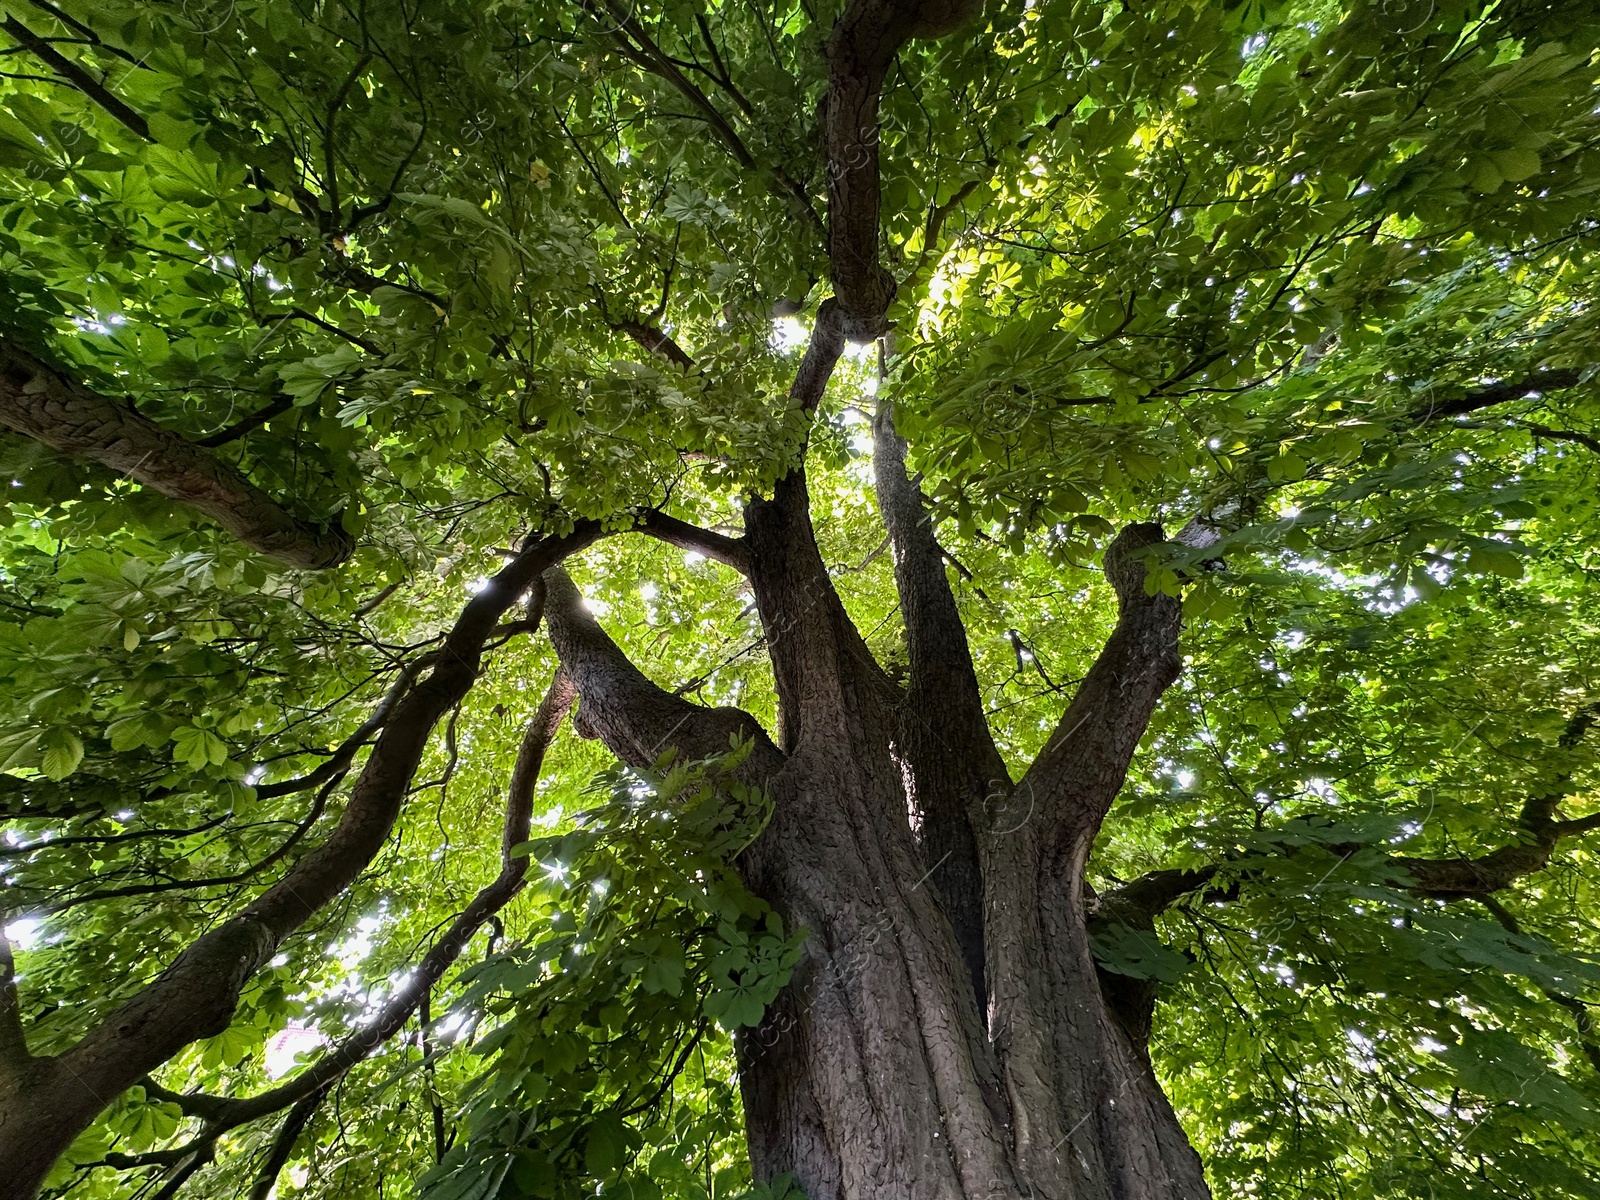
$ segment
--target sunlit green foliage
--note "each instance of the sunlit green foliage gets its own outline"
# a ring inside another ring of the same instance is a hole
[[[904,50],[883,102],[884,234],[901,285],[882,385],[873,348],[846,361],[809,435],[818,534],[847,607],[886,666],[905,660],[869,467],[871,396],[891,397],[937,511],[999,745],[1015,767],[1036,751],[1115,617],[1095,559],[1116,526],[1155,516],[1175,530],[1204,504],[1231,504],[1236,527],[1187,593],[1187,673],[1166,699],[1095,853],[1099,887],[1160,867],[1223,864],[1217,887],[1169,911],[1156,936],[1103,940],[1109,967],[1166,981],[1151,1052],[1221,1197],[1600,1196],[1600,1077],[1584,1012],[1600,999],[1592,836],[1484,905],[1418,898],[1388,856],[1479,855],[1511,842],[1526,797],[1560,783],[1569,817],[1594,810],[1597,736],[1558,746],[1573,716],[1600,699],[1600,413],[1594,401],[1598,13],[1590,3],[1160,3],[992,2],[972,32]],[[0,64],[0,329],[220,454],[302,512],[341,521],[361,545],[348,567],[316,576],[279,571],[173,503],[8,435],[0,445],[0,777],[7,907],[36,1054],[64,1047],[327,832],[343,791],[270,792],[321,763],[430,649],[507,546],[585,515],[623,527],[646,505],[716,528],[794,461],[808,431],[784,394],[825,281],[816,114],[832,3],[641,4],[632,9],[737,132],[733,149],[671,83],[622,52],[603,6],[249,0],[8,2],[6,9],[126,107],[122,116],[24,51]],[[787,971],[794,939],[742,888],[730,863],[759,825],[762,799],[730,787],[720,762],[624,778],[596,745],[562,734],[537,793],[533,881],[436,990],[427,1040],[414,1024],[338,1086],[279,1179],[277,1196],[734,1196],[747,1191],[731,1030],[752,1023]],[[349,1032],[499,865],[500,806],[516,743],[556,664],[544,642],[519,635],[495,649],[472,695],[436,735],[391,848],[248,988],[232,1028],[171,1062],[162,1087],[244,1095],[265,1088],[264,1044],[288,1025]],[[731,572],[639,537],[615,536],[571,566],[611,633],[662,686],[773,718],[758,620]],[[183,1144],[194,1125],[137,1090],[116,1100],[51,1183],[83,1199],[153,1195],[158,1173],[95,1164]],[[274,1135],[270,1121],[231,1132],[185,1194],[232,1196]],[[668,332],[694,361],[688,369],[628,339],[633,322]],[[1489,387],[1536,380],[1475,411],[1433,411]]]

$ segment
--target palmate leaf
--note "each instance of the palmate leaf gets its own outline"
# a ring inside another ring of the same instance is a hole
[[[1145,932],[1123,924],[1114,924],[1094,932],[1092,946],[1096,962],[1107,971],[1130,978],[1168,983],[1176,982],[1192,965],[1189,959],[1160,942],[1154,933]]]
[[[1556,797],[1553,820],[1595,811],[1595,734],[1563,743],[1568,721],[1593,701],[1600,639],[1595,379],[1596,20],[1590,4],[993,4],[952,38],[911,40],[895,58],[873,130],[884,186],[874,244],[898,285],[884,351],[852,346],[813,413],[788,400],[804,339],[835,287],[824,43],[842,6],[623,4],[666,57],[632,56],[583,7],[362,4],[61,2],[12,12],[100,90],[92,94],[10,37],[0,100],[0,330],[213,457],[310,522],[340,526],[358,545],[337,571],[283,570],[153,487],[9,432],[0,441],[0,796],[6,888],[31,1051],[53,1057],[327,841],[386,727],[366,727],[388,689],[421,688],[461,610],[526,539],[593,517],[614,533],[656,509],[729,535],[801,455],[827,578],[893,686],[914,661],[868,458],[880,403],[907,437],[1006,775],[1019,779],[1118,623],[1100,555],[1124,525],[1226,513],[1221,542],[1155,553],[1149,590],[1183,597],[1182,674],[1160,703],[1088,862],[1097,895],[1153,870],[1220,868],[1144,931],[1115,925],[1094,939],[1099,965],[1157,995],[1150,1059],[1222,1196],[1565,1200],[1595,1194],[1597,1079],[1577,1015],[1597,1001],[1593,834],[1572,837],[1490,899],[1421,894],[1395,858],[1468,859],[1520,845],[1528,800]],[[732,1049],[779,994],[805,932],[779,923],[738,874],[767,807],[716,767],[664,757],[656,779],[614,769],[597,742],[561,737],[535,792],[525,885],[429,991],[429,1008],[344,1077],[298,1138],[278,1194],[365,1199],[420,1185],[429,1198],[787,1196],[793,1179],[751,1185]],[[497,806],[553,653],[512,612],[492,638],[471,693],[416,750],[422,761],[379,854],[313,921],[272,949],[284,991],[245,998],[230,1029],[155,1071],[170,1091],[242,1096],[270,1089],[259,1041],[294,1002],[330,1037],[357,1030],[500,867]],[[769,657],[783,636],[726,566],[620,531],[567,563],[608,632],[650,680],[711,707],[740,706],[782,740]],[[91,1163],[181,1146],[199,1127],[131,1094],[75,1145],[51,1184],[82,1200],[125,1200],[175,1178]],[[181,1192],[205,1200],[237,1194],[275,1136],[266,1120],[231,1132]],[[688,367],[628,331],[638,321],[672,337]]]

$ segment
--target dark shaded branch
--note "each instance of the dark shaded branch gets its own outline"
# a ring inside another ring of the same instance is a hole
[[[84,894],[47,905],[42,911],[49,913],[63,912],[83,905],[114,899],[202,889],[234,885],[252,879],[282,860],[298,845],[322,817],[329,797],[343,777],[342,770],[323,785],[309,810],[288,837],[262,859],[240,871],[228,875],[194,879],[168,878],[164,882],[132,885]]]
[[[1484,902],[1520,878],[1544,870],[1563,839],[1600,829],[1600,811],[1577,819],[1558,819],[1559,804],[1571,793],[1571,772],[1561,771],[1547,788],[1527,796],[1517,816],[1517,838],[1503,846],[1482,856],[1429,859],[1389,855],[1386,860],[1395,869],[1397,883],[1418,895],[1438,899],[1477,899]],[[1095,911],[1106,920],[1151,929],[1155,918],[1183,897],[1208,887],[1226,863],[1196,869],[1158,869],[1098,896]],[[1575,748],[1600,719],[1599,703],[1582,706],[1571,715],[1555,745],[1560,752]],[[1210,889],[1209,898],[1226,900],[1238,897],[1237,882],[1223,888]],[[1327,846],[1332,853],[1348,857],[1365,847],[1353,843]],[[1249,876],[1248,863],[1234,873]]]
[[[844,312],[836,300],[831,298],[821,304],[800,366],[788,394],[808,413],[814,411],[822,398],[837,362],[844,352],[846,341],[846,320]]]
[[[1600,438],[1577,431],[1557,429],[1527,421],[1518,421],[1517,425],[1540,437],[1553,440],[1566,441],[1581,445],[1596,453],[1600,453]]]
[[[244,984],[273,956],[281,942],[358,878],[388,838],[438,719],[461,702],[478,675],[484,644],[502,618],[555,562],[603,536],[597,521],[581,521],[568,535],[543,539],[528,546],[469,602],[446,638],[435,669],[400,701],[365,763],[336,828],[279,881],[238,914],[190,944],[162,974],[102,1020],[74,1046],[54,1060],[33,1090],[35,1104],[27,1119],[38,1143],[22,1161],[41,1178],[56,1157],[108,1101],[192,1042],[226,1030]],[[33,1179],[16,1180],[24,1190],[36,1185]]]
[[[662,51],[634,17],[629,7],[615,0],[582,0],[584,7],[602,23],[608,19],[616,25],[612,38],[632,61],[666,81],[683,95],[705,120],[708,126],[745,169],[755,169],[755,159],[731,125],[698,87],[684,75],[671,58]]]
[[[297,568],[320,569],[338,565],[350,556],[354,543],[338,524],[319,525],[296,516],[232,468],[181,436],[160,427],[123,402],[92,392],[35,356],[0,337],[0,423],[62,453],[88,458],[205,514],[250,547]]]
[[[685,369],[693,367],[693,360],[671,337],[654,325],[635,320],[626,320],[615,323],[614,328],[625,334],[649,353],[656,354]]]
[[[705,708],[669,693],[646,678],[609,637],[585,607],[582,596],[562,569],[554,569],[546,573],[548,633],[564,667],[574,681],[581,702],[574,726],[583,737],[598,738],[623,761],[637,768],[649,768],[671,747],[688,759],[708,758],[727,751],[733,735],[756,742],[740,773],[757,783],[769,777],[782,765],[782,756],[752,716],[734,707]]]
[[[190,1156],[183,1160],[176,1171],[164,1186],[153,1196],[151,1200],[172,1200],[192,1176],[213,1160],[215,1149],[214,1141],[196,1149]]]
[[[441,314],[448,311],[449,305],[447,298],[431,291],[400,280],[387,279],[376,275],[346,258],[339,257],[326,274],[331,281],[365,294],[370,295],[380,288],[391,288],[410,294],[427,301]],[[314,197],[297,193],[296,198],[304,207],[308,204],[315,211],[320,212],[320,207],[316,206]]]
[[[271,1195],[279,1174],[287,1163],[300,1136],[327,1094],[327,1088],[323,1088],[306,1097],[296,1104],[285,1119],[251,1188],[250,1200],[266,1200]]]
[[[1600,1073],[1600,1042],[1589,1005],[1577,998],[1541,983],[1537,983],[1538,988],[1549,1000],[1568,1011],[1572,1016],[1580,1045],[1594,1070]],[[1526,936],[1516,918],[1492,896],[1482,896],[1476,898],[1501,926],[1514,936],[1521,937]]]
[[[10,940],[0,930],[0,1076],[9,1077],[17,1075],[32,1060],[28,1049],[15,980],[15,967]]]
[[[1163,542],[1162,530],[1155,523],[1125,526],[1105,552],[1105,572],[1117,595],[1120,613],[1117,624],[1049,739],[1017,787],[1018,796],[1045,821],[1044,830],[1062,839],[1054,849],[1072,871],[1080,870],[1101,822],[1124,781],[1133,754],[1163,693],[1179,674],[1178,640],[1181,627],[1181,601],[1165,593],[1146,593],[1147,555]],[[1212,544],[1220,538],[1219,528],[1199,517],[1188,524],[1175,540],[1194,549]]]
[[[85,41],[97,49],[111,54],[132,65],[140,65],[139,60],[121,48],[105,43],[94,29],[73,17],[49,0],[27,0],[33,7],[51,16],[66,26],[81,34]]]
[[[115,95],[82,66],[63,55],[13,17],[7,17],[0,26],[3,30],[58,73],[62,79],[97,104],[120,123],[146,141],[154,141],[147,120]]]
[[[382,347],[363,336],[349,332],[326,320],[300,308],[294,308],[285,313],[274,314],[270,313],[265,314],[260,318],[263,324],[289,319],[299,320],[316,326],[356,346],[369,354],[380,358],[386,355]]]
[[[1217,875],[1219,868],[1213,865],[1195,869],[1163,869],[1152,871],[1116,888],[1101,892],[1096,899],[1094,909],[1096,916],[1111,924],[1122,924],[1139,929],[1153,929],[1155,918],[1182,898],[1206,887]]]
[[[685,98],[741,166],[748,170],[759,170],[755,158],[733,127],[699,87],[685,76],[674,59],[664,53],[634,17],[630,8],[617,0],[581,0],[585,8],[603,25],[608,21],[614,24],[610,39],[623,55],[646,71],[663,79]],[[819,230],[822,225],[803,186],[779,166],[771,171],[770,179],[780,193],[796,202],[798,208]],[[717,81],[735,97],[735,102],[749,114],[749,104],[727,78]]]
[[[918,483],[908,477],[905,466],[906,444],[895,431],[890,404],[881,404],[874,425],[874,466],[877,496],[892,547],[895,578],[909,653],[909,674],[899,712],[899,751],[910,769],[910,801],[919,813],[918,844],[952,923],[977,996],[979,1012],[986,1011],[983,899],[983,880],[975,828],[981,827],[987,797],[1012,785],[1007,769],[992,739],[970,651],[925,500]]]
[[[687,523],[655,509],[640,512],[638,529],[657,539],[685,550],[694,551],[745,574],[749,571],[748,557],[743,539],[732,538]]]
[[[502,836],[501,868],[496,878],[479,891],[374,1017],[298,1075],[275,1088],[246,1099],[173,1093],[148,1080],[142,1082],[149,1094],[179,1105],[188,1115],[200,1117],[214,1135],[255,1120],[324,1091],[377,1048],[400,1031],[480,929],[523,888],[528,860],[514,851],[528,839],[536,784],[547,752],[572,704],[575,689],[565,672],[558,672],[525,732],[508,785]]]
[[[416,662],[403,667],[400,674],[364,722],[317,768],[300,777],[256,786],[256,794],[259,799],[269,799],[321,786],[347,768],[357,754],[382,728],[419,673],[433,664],[438,655],[428,653]]]
[[[1419,422],[1438,421],[1472,413],[1484,408],[1526,398],[1533,393],[1543,393],[1577,386],[1583,373],[1576,369],[1559,369],[1534,372],[1517,381],[1506,381],[1484,386],[1450,399],[1436,400],[1431,397],[1412,410],[1412,416]]]
[[[196,445],[208,448],[213,448],[230,443],[261,427],[274,418],[290,410],[294,405],[293,397],[283,393],[266,404],[262,408],[217,432],[197,440]]]
[[[914,0],[851,0],[831,32],[825,47],[829,70],[825,119],[829,185],[828,248],[835,294],[850,323],[850,337],[865,341],[882,334],[882,318],[895,294],[895,280],[879,261],[880,209],[881,196],[879,166],[880,143],[879,102],[887,73],[901,47],[913,37],[941,37],[954,31],[977,12],[981,4],[972,0],[918,3]]]

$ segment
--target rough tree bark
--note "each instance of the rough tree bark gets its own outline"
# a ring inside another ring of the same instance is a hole
[[[693,757],[718,751],[736,729],[758,741],[744,772],[771,792],[774,817],[740,862],[748,884],[810,935],[801,965],[762,1025],[741,1040],[741,1070],[752,1156],[762,1177],[791,1171],[813,1199],[1038,1196],[1078,1200],[1186,1200],[1207,1195],[1200,1167],[1135,1040],[1109,1007],[1090,952],[1084,868],[1090,846],[1158,699],[1177,674],[1178,602],[1145,592],[1142,553],[1162,539],[1154,526],[1131,526],[1113,543],[1106,565],[1122,606],[1120,622],[1033,768],[1013,787],[989,736],[955,604],[915,485],[905,477],[899,440],[880,422],[879,484],[892,537],[911,654],[910,681],[902,694],[879,669],[843,609],[813,538],[803,470],[781,480],[772,498],[749,501],[741,553],[764,625],[781,707],[775,742],[738,710],[699,708],[654,686],[612,644],[559,573],[548,575],[550,635],[581,696],[578,728],[640,767],[674,744]],[[935,845],[930,826],[940,821],[958,830]],[[974,944],[984,957],[981,983],[970,968]],[[960,874],[945,869],[955,855],[966,856]]]
[[[1178,601],[1145,594],[1143,552],[1162,539],[1153,525],[1125,529],[1106,559],[1122,618],[1038,761],[1014,786],[990,736],[965,636],[929,521],[887,411],[878,422],[877,492],[891,541],[911,660],[903,693],[883,673],[845,612],[815,542],[803,464],[747,506],[740,553],[721,558],[750,577],[779,697],[779,728],[770,742],[744,713],[697,708],[655,687],[625,659],[559,578],[550,580],[552,638],[580,693],[579,727],[634,765],[647,766],[672,744],[695,756],[721,747],[732,729],[752,730],[759,744],[743,770],[770,791],[774,815],[740,862],[748,885],[810,936],[792,980],[759,1027],[740,1039],[740,1070],[752,1159],[759,1178],[790,1171],[812,1200],[931,1200],[1036,1196],[1059,1200],[1197,1200],[1208,1195],[1201,1168],[1136,1041],[1107,1005],[1090,951],[1084,873],[1089,851],[1156,703],[1177,672]],[[835,295],[822,305],[790,395],[802,410],[815,410],[846,342],[883,336],[896,285],[879,260],[877,103],[893,57],[909,38],[949,34],[976,10],[970,3],[852,0],[829,37],[825,124],[829,173],[829,256]]]
[[[321,525],[297,516],[203,448],[149,420],[126,403],[92,391],[26,351],[0,337],[0,424],[66,454],[88,458],[205,514],[250,547],[297,568],[320,569],[339,565],[352,553],[353,541],[337,524]]]

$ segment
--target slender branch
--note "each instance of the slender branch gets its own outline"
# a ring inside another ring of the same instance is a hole
[[[1452,399],[1436,400],[1430,397],[1412,410],[1412,416],[1419,422],[1437,421],[1468,414],[1484,408],[1530,397],[1534,393],[1543,393],[1575,387],[1581,382],[1582,372],[1575,369],[1560,369],[1534,372],[1518,380],[1501,382],[1474,389]]]
[[[263,859],[231,875],[196,879],[169,879],[165,882],[114,888],[73,897],[46,906],[43,911],[47,913],[58,913],[87,904],[114,899],[227,886],[242,883],[259,875],[283,859],[300,842],[322,817],[328,798],[343,777],[342,771],[322,786],[306,815],[284,841]]]
[[[693,368],[693,359],[668,335],[652,324],[635,320],[626,320],[615,323],[613,327],[628,336],[647,352],[658,355],[685,369]]]
[[[569,675],[558,672],[524,734],[508,785],[501,843],[501,868],[496,878],[482,888],[380,1009],[379,1013],[298,1075],[275,1088],[249,1098],[234,1098],[176,1094],[145,1080],[146,1092],[179,1105],[188,1114],[202,1118],[213,1133],[219,1133],[301,1102],[331,1086],[354,1066],[399,1032],[480,929],[523,888],[528,860],[515,852],[529,838],[535,789],[546,754],[571,706],[575,692]]]
[[[1557,429],[1527,421],[1518,421],[1517,425],[1540,437],[1555,440],[1566,441],[1581,445],[1596,453],[1600,453],[1600,438],[1577,431]]]
[[[235,441],[291,409],[294,404],[294,397],[284,394],[278,396],[258,410],[216,433],[197,440],[196,445],[208,448],[214,448]]]
[[[1549,1000],[1568,1011],[1572,1016],[1580,1044],[1593,1069],[1600,1073],[1600,1040],[1588,1005],[1578,998],[1536,981],[1536,985]],[[1487,895],[1475,898],[1506,931],[1517,937],[1527,936],[1516,919],[1494,896]]]
[[[279,1174],[287,1163],[300,1136],[327,1094],[328,1089],[324,1087],[301,1100],[293,1107],[281,1126],[269,1152],[251,1188],[250,1200],[269,1200]]]
[[[1523,877],[1545,869],[1562,840],[1600,829],[1600,812],[1576,819],[1557,819],[1558,806],[1571,790],[1570,772],[1558,774],[1549,787],[1526,798],[1516,820],[1518,838],[1482,856],[1429,859],[1389,855],[1385,861],[1395,869],[1397,881],[1409,891],[1432,899],[1486,899]],[[1148,929],[1160,914],[1183,897],[1208,888],[1226,864],[1213,864],[1196,869],[1158,869],[1098,896],[1095,910],[1105,919]],[[1556,744],[1562,752],[1575,748],[1600,719],[1600,703],[1582,706],[1572,714]],[[1232,899],[1238,896],[1237,882],[1226,887],[1210,889],[1206,894],[1212,899]],[[1354,843],[1327,846],[1330,851],[1347,857],[1366,847]]]
[[[360,335],[349,332],[326,320],[300,308],[294,308],[285,313],[263,314],[259,322],[263,324],[279,322],[285,318],[299,320],[314,325],[356,346],[372,356],[384,357],[386,352],[376,343]]]
[[[320,786],[348,767],[356,755],[383,727],[420,672],[433,665],[438,654],[427,654],[417,661],[402,668],[401,672],[369,716],[323,763],[307,774],[296,778],[256,786],[257,799],[270,799]]]
[[[629,57],[673,86],[700,112],[713,132],[745,169],[754,169],[757,163],[748,148],[727,120],[698,87],[684,75],[634,18],[629,8],[615,0],[582,0],[585,8],[602,23],[608,18],[615,24],[614,40],[626,50],[632,51]]]
[[[97,104],[120,123],[146,141],[154,141],[147,120],[114,94],[79,64],[61,54],[13,17],[7,17],[0,27],[53,69],[68,83]]]
[[[226,1030],[244,984],[270,959],[284,939],[351,885],[387,841],[431,735],[441,717],[460,702],[477,678],[485,643],[501,619],[555,562],[603,536],[598,522],[579,521],[571,533],[532,542],[467,604],[442,646],[435,669],[400,701],[365,764],[336,827],[277,883],[239,913],[190,944],[168,968],[100,1022],[74,1046],[48,1062],[47,1078],[40,1078],[27,1119],[31,1150],[19,1161],[37,1178],[108,1101],[192,1042]],[[34,1177],[12,1181],[25,1190],[37,1185]]]

